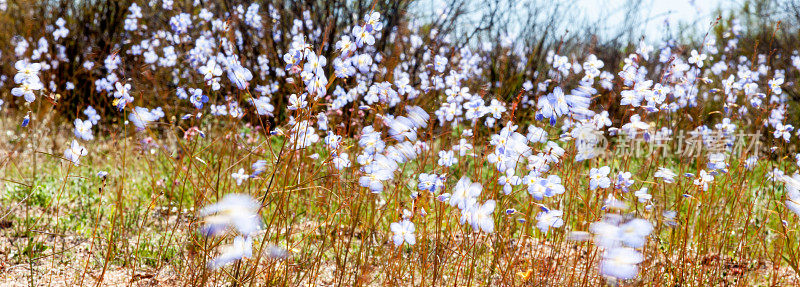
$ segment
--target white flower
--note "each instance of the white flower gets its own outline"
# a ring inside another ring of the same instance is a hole
[[[220,254],[208,263],[208,267],[212,269],[216,269],[222,267],[231,263],[235,261],[240,260],[244,258],[248,258],[252,256],[252,239],[239,236],[236,236],[232,244],[223,246],[221,248],[222,250]]]
[[[351,164],[350,160],[349,159],[349,155],[346,153],[341,153],[334,157],[332,161],[334,165],[337,170],[341,170],[350,166]]]
[[[787,176],[783,176],[783,179],[786,185],[787,192],[786,195],[786,201],[785,203],[788,208],[799,216],[800,216],[800,174],[795,173],[792,177]]]
[[[128,114],[128,119],[136,126],[138,130],[142,130],[150,123],[159,119],[165,115],[160,107],[150,110],[146,108],[136,106],[132,112]]]
[[[600,168],[592,168],[590,171],[590,189],[594,190],[599,187],[600,188],[607,188],[611,185],[611,181],[608,177],[610,171],[610,167],[604,166]]]
[[[236,180],[237,184],[237,185],[241,185],[242,181],[248,179],[249,177],[249,175],[245,173],[244,169],[242,168],[241,167],[238,171],[230,175]]]
[[[689,64],[695,64],[697,67],[702,68],[703,66],[703,61],[707,59],[707,55],[700,53],[699,53],[695,50],[691,50],[691,55],[688,60]]]
[[[702,187],[705,192],[708,188],[708,183],[709,183],[714,180],[713,176],[708,173],[704,170],[701,170],[697,177],[694,181],[694,184]]]
[[[452,206],[456,206],[460,209],[464,210],[469,207],[469,199],[477,197],[481,193],[482,189],[482,185],[477,182],[473,183],[468,177],[462,177],[457,183],[455,188],[452,194],[449,199],[449,204]]]
[[[536,227],[543,233],[547,233],[550,227],[557,228],[563,226],[564,222],[562,218],[564,212],[560,210],[548,210],[543,207],[543,211],[537,215],[537,222]]]
[[[601,262],[600,269],[603,275],[625,280],[635,278],[638,273],[638,264],[642,262],[644,258],[641,253],[632,248],[623,247],[619,247],[608,250],[603,253],[603,258]]]
[[[458,159],[454,157],[454,153],[451,149],[447,151],[439,151],[439,154],[438,152],[439,157],[438,164],[441,166],[450,167],[457,163]]]
[[[644,203],[652,199],[652,195],[648,193],[648,188],[644,187],[642,187],[642,188],[636,191],[635,191],[634,195],[639,199],[637,200],[641,203]]]
[[[199,215],[205,217],[204,224],[201,228],[201,232],[206,236],[215,236],[224,233],[230,226],[244,236],[248,236],[261,229],[261,220],[257,213],[260,206],[258,202],[249,195],[239,194],[227,194],[222,200],[217,203],[207,206],[199,211]]]
[[[662,178],[665,182],[670,183],[674,182],[674,177],[678,176],[677,175],[669,169],[663,167],[659,167],[654,176],[654,177],[658,178]]]
[[[305,108],[307,105],[306,97],[304,93],[299,96],[295,94],[291,94],[288,101],[289,103],[288,109],[291,110],[296,110]]]
[[[627,246],[635,248],[639,248],[643,247],[646,242],[646,237],[652,232],[653,228],[651,223],[643,219],[634,219],[621,225],[619,229],[620,232],[619,236],[619,240]]]
[[[483,205],[479,205],[475,204],[470,209],[470,216],[469,221],[475,231],[481,230],[487,233],[492,233],[494,230],[494,221],[491,215],[495,208],[496,204],[494,200],[487,200]]]
[[[437,72],[442,73],[443,73],[446,68],[448,62],[448,58],[437,55],[434,58],[434,68]]]
[[[66,159],[72,162],[76,165],[79,165],[80,157],[85,156],[86,156],[88,152],[87,151],[84,147],[79,144],[77,140],[73,140],[70,147],[66,150],[65,151],[64,155]]]
[[[499,184],[503,185],[503,190],[504,194],[509,194],[513,191],[513,187],[522,183],[522,179],[514,174],[515,170],[508,168],[510,169],[506,169],[505,174],[498,179]]]
[[[399,246],[406,242],[410,245],[414,245],[416,241],[415,233],[415,227],[413,223],[407,220],[404,220],[400,222],[395,222],[390,224],[390,228],[393,233],[392,240],[395,245]]]
[[[91,133],[92,124],[89,120],[85,120],[75,119],[74,126],[75,126],[74,131],[74,135],[79,138],[88,141],[92,140],[93,138],[92,131]]]

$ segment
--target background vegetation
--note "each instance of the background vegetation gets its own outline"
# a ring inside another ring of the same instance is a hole
[[[800,94],[795,81],[800,73],[791,58],[800,46],[800,3],[793,1],[744,1],[733,10],[722,10],[707,30],[678,26],[662,40],[642,33],[638,10],[647,8],[647,2],[629,1],[623,24],[611,27],[603,21],[582,23],[569,2],[444,0],[436,11],[427,1],[201,1],[175,0],[170,11],[163,10],[161,1],[43,1],[11,0],[0,18],[0,72],[3,76],[0,134],[0,285],[84,285],[275,286],[279,285],[508,286],[594,286],[599,284],[664,286],[753,285],[799,285],[800,248],[796,228],[800,221],[785,205],[787,191],[774,169],[790,174],[796,170],[797,137],[786,143],[772,136],[774,129],[764,127],[770,111],[732,118],[742,131],[764,138],[758,165],[745,167],[747,156],[729,154],[726,173],[718,174],[708,191],[699,189],[692,181],[709,163],[707,152],[691,156],[623,153],[613,141],[592,161],[576,161],[576,144],[564,143],[565,154],[548,172],[560,176],[566,194],[536,202],[520,187],[509,196],[502,195],[498,172],[487,157],[494,149],[487,144],[509,121],[520,125],[518,133],[533,125],[543,127],[553,142],[562,137],[562,129],[536,120],[535,99],[548,92],[536,90],[541,82],[576,88],[582,77],[559,77],[552,64],[553,54],[564,55],[581,64],[593,53],[613,75],[619,73],[644,42],[657,47],[652,57],[664,46],[683,59],[712,40],[722,51],[716,61],[758,66],[785,71],[786,123],[800,126]],[[433,55],[446,55],[454,69],[474,68],[460,85],[488,102],[497,98],[507,109],[492,127],[481,121],[442,126],[433,113],[448,97],[443,89],[433,89],[395,106],[381,104],[364,109],[355,101],[337,110],[327,110],[336,85],[354,89],[361,83],[397,82],[399,72],[407,74],[413,88],[434,74]],[[376,63],[375,71],[327,85],[328,98],[310,101],[307,109],[289,110],[289,95],[304,93],[300,76],[287,74],[283,55],[292,49],[291,35],[303,35],[315,54],[328,58],[325,75],[335,74],[333,60],[342,54],[334,44],[373,11],[380,11],[383,27],[367,52]],[[364,126],[386,127],[386,115],[406,115],[403,107],[414,105],[431,113],[430,123],[416,132],[428,148],[420,148],[415,161],[403,162],[379,195],[358,184],[364,170],[355,163]],[[630,205],[623,216],[647,219],[653,226],[636,279],[618,281],[598,271],[604,252],[590,241],[574,241],[573,235],[615,211],[608,209],[608,196],[624,197]],[[219,269],[208,268],[208,262],[234,237],[204,237],[198,230],[204,221],[198,211],[232,193],[249,194],[262,204],[258,210],[264,228],[254,236],[254,256]],[[446,176],[443,190],[451,191],[462,175],[483,184],[482,201],[495,199],[494,233],[479,233],[459,222],[461,213],[415,186],[424,171]],[[232,43],[230,52],[255,74],[249,89],[239,89],[225,78],[220,90],[210,90],[188,55],[194,40],[208,31]],[[130,52],[145,39],[168,41],[172,17],[182,12],[197,15],[204,7],[230,28],[216,31],[205,23],[185,33],[191,40],[174,44],[181,60],[173,67],[162,67]],[[732,70],[708,77],[713,81],[696,84],[701,104],[680,111],[677,117],[650,117],[653,126],[687,131],[721,122],[723,101],[712,96]],[[18,60],[33,57],[30,51],[45,45],[47,52],[37,61],[53,63],[38,75],[48,88],[32,104],[10,94]],[[333,151],[322,143],[299,149],[292,133],[299,121],[315,119],[319,111],[330,115],[330,131],[342,136],[342,149]],[[83,143],[90,153],[76,166],[62,156],[74,137],[72,120],[83,117],[86,106],[95,107],[103,122],[93,127],[94,141]],[[244,117],[200,117],[209,112],[176,97],[176,89],[201,87],[211,103],[238,100],[246,110]],[[617,77],[613,87],[592,95],[592,109],[607,112],[612,127],[622,128],[636,112],[618,104],[626,87]],[[614,173],[631,171],[637,180],[630,192],[588,189],[590,168],[610,165]],[[135,101],[125,109],[117,109],[111,92],[98,89],[98,81],[113,73],[121,83],[130,83]],[[535,226],[541,205],[564,210],[564,227],[541,233]],[[165,118],[137,130],[130,119],[133,106],[164,107]],[[449,169],[437,165],[438,154],[464,139],[475,148]],[[412,217],[417,243],[394,246],[389,225]],[[268,95],[274,112],[260,116],[248,103],[262,95],[254,87],[277,85]],[[253,2],[260,3],[263,28],[255,29],[240,16]],[[230,176],[241,168],[250,172],[257,160],[265,160],[264,172],[239,184]],[[124,25],[133,2],[142,8],[141,29],[129,32]],[[656,78],[666,78],[667,62],[636,60]],[[671,185],[654,179],[658,167],[669,167],[682,178]],[[654,204],[637,203],[631,191],[646,186],[655,199]],[[70,34],[59,41],[51,40],[57,18],[63,19]],[[331,161],[344,149],[354,166],[339,171]],[[112,71],[103,63],[112,54],[120,57],[120,66]],[[31,47],[21,57],[13,49],[24,39]],[[530,143],[537,152],[547,150],[546,144]],[[270,69],[259,70],[265,58]],[[739,44],[725,49],[732,38]],[[26,115],[31,123],[20,125]]]

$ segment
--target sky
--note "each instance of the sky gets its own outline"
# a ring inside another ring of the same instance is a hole
[[[640,12],[643,19],[651,19],[644,23],[645,35],[658,36],[649,38],[660,38],[664,32],[665,20],[674,30],[679,22],[690,24],[699,31],[706,31],[717,17],[715,13],[718,7],[727,8],[739,7],[742,1],[728,0],[645,0],[644,7]],[[578,9],[582,11],[585,16],[591,19],[610,15],[607,24],[612,27],[622,22],[625,16],[623,12],[627,1],[619,0],[574,0]]]
[[[649,19],[640,24],[645,40],[652,42],[662,40],[665,32],[664,25],[668,22],[673,32],[678,28],[678,23],[688,24],[697,32],[703,33],[708,30],[717,15],[715,13],[718,7],[725,9],[739,7],[744,0],[643,0],[643,5],[639,12],[638,19]],[[616,32],[615,28],[624,23],[627,0],[504,0],[513,2],[516,9],[528,9],[532,2],[536,5],[546,5],[550,3],[558,3],[566,6],[569,10],[570,17],[576,17],[575,25],[600,22],[606,25],[609,34]],[[445,5],[446,0],[430,0],[416,8],[423,14],[434,13],[441,13],[439,9]],[[575,29],[581,27],[561,27],[555,34],[561,34],[567,29]],[[512,35],[520,28],[511,26],[508,33]],[[475,20],[479,20],[480,13],[475,13]],[[474,11],[480,12],[481,8],[476,7]],[[477,4],[483,0],[475,0]],[[599,31],[602,37],[603,31]]]

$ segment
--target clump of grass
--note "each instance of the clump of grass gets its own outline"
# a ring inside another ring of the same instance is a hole
[[[612,49],[610,57],[569,41],[542,39],[528,51],[523,42],[505,41],[474,47],[457,40],[456,15],[463,15],[465,6],[451,4],[430,22],[418,23],[405,12],[410,2],[350,2],[328,9],[294,3],[234,5],[214,1],[197,6],[165,0],[148,6],[136,1],[54,2],[31,7],[63,12],[61,20],[46,21],[40,34],[14,19],[0,18],[0,24],[14,28],[13,42],[13,68],[0,127],[9,132],[0,135],[0,252],[11,282],[45,285],[57,280],[79,285],[112,284],[121,273],[125,284],[146,280],[163,285],[579,285],[794,285],[800,280],[797,235],[799,190],[797,142],[794,96],[800,60],[790,49],[762,51],[764,43],[749,42],[734,19],[713,23],[714,31],[696,42],[630,43],[631,49]],[[34,13],[17,2],[8,9]]]

